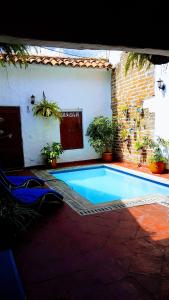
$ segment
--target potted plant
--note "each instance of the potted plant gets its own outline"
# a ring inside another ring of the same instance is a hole
[[[33,115],[36,116],[44,117],[45,118],[54,117],[60,121],[62,118],[62,113],[57,103],[55,102],[50,102],[47,100],[45,95],[43,91],[43,97],[41,101],[33,106],[32,111],[33,111]]]
[[[141,137],[139,136],[138,135],[134,144],[134,147],[136,151],[139,155],[138,167],[140,167],[142,162],[145,162],[147,157],[147,149],[149,145],[149,137],[145,136]]]
[[[167,160],[161,153],[161,151],[155,150],[153,154],[150,156],[149,161],[149,169],[150,169],[152,173],[159,174],[163,173],[165,169],[165,164],[167,161]]]
[[[123,113],[127,120],[129,117],[129,106],[126,104],[125,104],[120,107],[120,111]]]
[[[116,120],[111,120],[110,118],[102,116],[99,116],[94,118],[94,119],[90,124],[87,130],[87,136],[89,136],[89,141],[90,145],[94,148],[96,152],[102,155],[103,160],[107,162],[111,162],[112,160],[112,149],[114,144],[116,132],[117,132],[118,124]]]
[[[163,139],[159,137],[158,137],[156,142],[155,142],[150,139],[149,142],[149,146],[152,150],[153,148],[153,152],[149,159],[149,169],[150,169],[152,173],[159,174],[163,173],[165,169],[165,163],[167,162],[167,158],[163,155],[163,153],[161,149],[161,146],[166,146],[167,143],[168,142]]]
[[[59,158],[60,154],[64,153],[63,152],[63,149],[61,144],[59,143],[54,142],[51,144],[47,143],[41,150],[41,154],[46,160],[47,158],[47,162],[50,163],[50,164],[52,168],[56,168],[57,164],[57,158]]]
[[[136,111],[141,117],[142,119],[144,116],[144,111],[143,107],[138,105],[137,107],[136,105]]]
[[[127,142],[129,137],[129,130],[125,129],[127,128],[122,127],[120,130],[120,138],[122,142]]]

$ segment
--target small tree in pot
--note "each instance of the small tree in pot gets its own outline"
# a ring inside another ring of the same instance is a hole
[[[94,119],[90,124],[87,130],[87,136],[89,136],[89,142],[91,146],[95,149],[95,151],[101,155],[104,161],[108,162],[112,161],[112,150],[115,140],[115,136],[117,131],[118,125],[118,124],[116,120],[111,120],[110,118],[102,116],[99,116],[94,118]]]

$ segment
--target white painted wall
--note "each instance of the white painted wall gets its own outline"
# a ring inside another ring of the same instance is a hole
[[[155,112],[155,124],[154,139],[158,136],[163,137],[161,138],[169,139],[169,129],[168,131],[169,125],[169,64],[164,64],[166,65],[156,65],[155,68],[155,96],[150,99],[145,100],[144,102],[144,106],[145,108],[149,108],[150,112]],[[161,78],[166,86],[166,89],[163,91],[158,88],[157,79],[158,81],[160,77]]]
[[[24,161],[26,167],[36,165],[42,164],[42,158],[40,155],[41,148],[48,142],[60,142],[60,134],[59,125],[56,120],[45,120],[33,116],[32,107],[29,103],[30,97],[33,93],[37,101],[41,101],[43,90],[48,100],[57,102],[61,109],[75,109],[80,108],[83,112],[83,126],[84,148],[73,150],[65,150],[58,161],[63,162],[83,160],[99,158],[88,142],[88,138],[85,134],[88,126],[95,116],[102,115],[111,116],[111,72],[104,69],[94,69],[63,67],[56,67],[40,65],[29,65],[27,69],[10,66],[6,68],[0,68],[0,106],[20,106],[21,112],[22,136],[23,141]]]

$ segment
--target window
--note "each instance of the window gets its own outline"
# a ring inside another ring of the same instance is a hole
[[[83,148],[83,142],[82,123],[82,112],[80,111],[67,111],[62,113],[62,119],[60,127],[61,144],[62,144],[64,150],[73,149],[78,149]]]

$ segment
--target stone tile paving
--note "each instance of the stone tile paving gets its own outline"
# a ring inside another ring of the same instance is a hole
[[[24,235],[21,241],[15,246],[14,251],[18,270],[23,281],[28,300],[110,300],[156,300],[169,300],[169,208],[158,204],[153,204],[128,208],[90,215],[85,216],[81,216],[66,204],[61,208],[57,209],[50,215],[43,216],[39,222],[31,231]]]
[[[32,300],[43,299],[57,300],[58,299],[74,300],[95,299],[122,299],[126,300],[159,299],[169,299],[169,209],[163,206],[156,204],[147,205],[86,216],[80,216],[66,205],[49,216],[45,216],[37,226],[22,239],[22,242],[15,247],[14,251],[18,269],[22,278],[28,299]]]

